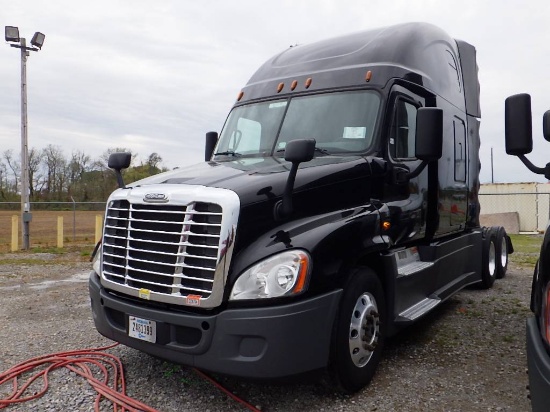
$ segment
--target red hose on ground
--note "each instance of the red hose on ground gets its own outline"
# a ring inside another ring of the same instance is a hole
[[[105,398],[112,402],[114,411],[129,412],[158,412],[157,410],[127,396],[122,363],[118,357],[102,351],[115,347],[118,343],[105,347],[64,352],[36,357],[21,363],[0,374],[0,386],[11,381],[12,385],[12,393],[5,399],[0,399],[0,410],[10,405],[36,399],[44,395],[48,389],[48,375],[50,371],[64,367],[85,378],[98,394],[94,403],[94,410],[99,411],[101,399]],[[41,377],[43,381],[42,390],[24,397],[25,392],[33,382]],[[20,388],[18,379],[22,374],[34,372]],[[95,366],[100,372],[102,380],[96,379],[91,368]],[[110,377],[108,367],[113,370],[112,387],[109,386]],[[37,367],[42,369],[36,371]]]
[[[48,389],[48,375],[50,371],[64,367],[84,378],[97,393],[94,404],[94,411],[99,411],[101,399],[106,399],[112,402],[114,412],[160,412],[155,409],[144,404],[126,395],[126,388],[122,363],[118,357],[102,351],[110,349],[119,344],[118,343],[104,347],[63,352],[33,358],[16,365],[0,374],[0,387],[5,384],[12,383],[12,392],[4,399],[0,399],[0,410],[8,406],[36,399],[44,395]],[[212,378],[194,368],[196,373],[213,384],[233,399],[254,412],[260,412],[260,410],[233,394]],[[30,395],[23,396],[31,384],[41,377],[43,381],[41,390]],[[19,386],[18,379],[22,374],[34,372],[23,385]],[[97,379],[93,373],[92,366],[99,370],[102,380]],[[110,379],[108,367],[112,370],[114,376]],[[42,368],[36,372],[36,368]],[[112,382],[112,387],[108,384]]]
[[[211,383],[230,397],[250,410],[254,412],[261,412],[259,409],[233,394],[214,379],[197,369],[193,370],[200,376]]]

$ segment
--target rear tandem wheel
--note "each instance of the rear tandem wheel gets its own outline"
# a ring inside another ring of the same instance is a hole
[[[481,282],[480,284],[482,289],[487,289],[491,288],[496,278],[497,270],[497,257],[496,252],[497,248],[496,241],[496,234],[493,228],[487,228],[483,241],[482,254],[482,271]]]
[[[508,245],[508,238],[504,227],[495,227],[494,229],[496,232],[496,247],[495,251],[496,255],[496,278],[499,279],[504,278],[506,274],[508,263],[508,256],[511,251],[509,250]]]

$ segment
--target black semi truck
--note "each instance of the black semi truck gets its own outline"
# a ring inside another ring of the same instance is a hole
[[[546,229],[540,251],[540,255],[534,270],[531,295],[530,308],[533,314],[526,322],[526,337],[529,385],[532,409],[533,412],[547,412],[550,408],[550,223]],[[528,169],[534,173],[539,174],[550,180],[550,162],[544,167],[539,167],[535,165],[524,156],[533,150],[532,129],[531,96],[523,93],[508,97],[505,103],[505,138],[507,154],[518,156]],[[546,140],[550,142],[550,110],[543,115],[543,135]]]
[[[94,321],[99,332],[109,338],[161,358],[213,372],[251,378],[276,378],[325,369],[343,391],[357,391],[372,379],[386,339],[417,320],[469,284],[490,288],[496,278],[505,276],[511,243],[502,227],[484,228],[479,225],[479,89],[475,48],[429,24],[413,23],[371,30],[287,49],[262,65],[239,94],[220,134],[207,132],[205,162],[157,175],[125,186],[120,172],[129,165],[129,154],[112,154],[109,164],[117,174],[120,187],[108,198],[102,241],[96,252],[89,284]]]

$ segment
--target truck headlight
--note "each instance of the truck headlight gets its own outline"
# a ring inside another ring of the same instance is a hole
[[[260,262],[248,269],[240,275],[234,285],[229,298],[231,300],[258,299],[295,295],[304,292],[307,288],[310,270],[310,259],[309,254],[301,250],[293,250],[283,252],[268,258]]]

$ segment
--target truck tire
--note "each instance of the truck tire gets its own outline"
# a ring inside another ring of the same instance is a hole
[[[344,291],[338,314],[336,318],[333,332],[329,370],[331,380],[341,392],[350,393],[358,391],[369,383],[373,377],[381,357],[385,339],[386,313],[384,293],[381,282],[374,272],[367,268],[360,268],[353,273]]]
[[[508,268],[508,241],[506,233],[506,229],[500,226],[496,228],[496,253],[497,275],[497,279],[501,279],[506,275],[506,271]]]
[[[497,227],[496,230],[496,278],[501,279],[505,277],[507,271],[508,261],[508,253],[509,255],[507,235],[504,227]]]
[[[482,289],[487,289],[491,288],[496,278],[497,268],[497,262],[496,264],[497,257],[496,252],[497,248],[496,239],[496,233],[492,228],[488,228],[483,242],[482,257],[482,279],[480,284]]]

